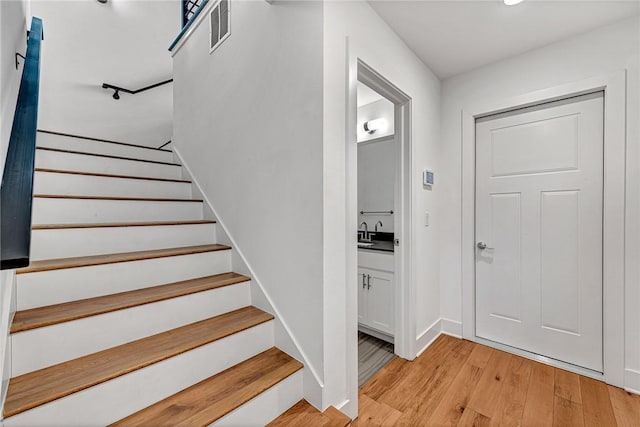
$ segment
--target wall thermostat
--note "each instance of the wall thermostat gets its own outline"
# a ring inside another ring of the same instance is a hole
[[[427,189],[431,191],[434,184],[434,175],[433,171],[425,169],[423,172],[423,186]]]

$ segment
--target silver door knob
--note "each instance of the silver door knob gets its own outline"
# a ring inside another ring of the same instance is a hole
[[[478,242],[477,244],[477,248],[481,250],[490,249],[495,249],[492,247],[488,247],[486,243],[482,242]]]

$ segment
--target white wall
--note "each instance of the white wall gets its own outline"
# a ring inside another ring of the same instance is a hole
[[[322,2],[266,2],[261,0],[231,2],[231,35],[210,55],[208,20],[197,27],[174,55],[174,145],[218,214],[218,218],[240,249],[281,316],[280,320],[287,324],[305,356],[305,391],[307,399],[320,406],[323,369],[322,171]],[[309,395],[314,378],[307,375],[308,367],[319,373],[314,396]],[[291,352],[281,331],[276,333],[276,344]]]
[[[348,94],[354,98],[357,84],[348,67],[354,57],[361,59],[412,98],[412,162],[411,166],[413,238],[412,243],[415,293],[412,298],[415,303],[415,339],[413,345],[415,353],[426,343],[420,338],[439,317],[438,242],[438,216],[436,210],[436,194],[441,190],[436,186],[433,192],[423,190],[421,183],[421,170],[430,166],[438,174],[440,82],[364,0],[347,2],[327,2],[325,6],[324,29],[324,206],[324,223],[325,341],[325,404],[341,405],[345,399],[350,400],[343,410],[355,417],[357,404],[357,382],[356,313],[346,312],[347,300],[347,286],[355,277],[347,273],[346,256],[356,257],[356,247],[353,243],[353,253],[346,254],[345,242],[353,237],[346,235],[358,224],[348,224],[345,205],[347,199],[346,178],[356,172],[346,170],[347,130],[345,100]],[[423,227],[423,212],[431,210],[431,227]],[[357,217],[353,215],[348,219],[355,221]],[[353,328],[347,330],[347,321]]]
[[[93,0],[32,0],[32,14],[43,19],[45,41],[43,42],[39,120],[40,129],[157,147],[168,141],[172,133],[172,88],[170,84],[134,95],[122,94],[118,102],[112,98],[113,91],[100,88],[104,82],[133,90],[171,78],[172,68],[168,47],[180,30],[180,0],[139,1],[135,0],[109,0],[105,5]]]
[[[627,69],[627,127],[626,266],[626,366],[628,370],[629,387],[640,390],[640,262],[640,140],[639,118],[640,70],[639,64],[640,32],[638,16],[479,69],[444,81],[442,87],[442,133],[439,200],[441,221],[440,272],[442,317],[461,323],[461,112],[464,107],[481,100],[506,98],[590,77]]]
[[[29,12],[29,2],[25,0],[19,1],[0,1],[0,149],[0,174],[4,172],[4,167],[18,93],[24,63],[22,59],[17,71],[14,60],[16,51],[25,56],[26,50],[26,35]],[[11,372],[11,341],[9,337],[9,328],[15,309],[15,288],[14,284],[15,270],[2,270],[0,274],[0,377],[2,382],[0,388],[0,406],[2,408]]]
[[[20,59],[20,65],[17,71],[15,67],[15,53],[18,52],[24,56],[26,51],[26,39],[28,7],[28,1],[1,1],[0,6],[0,53],[1,57],[0,64],[0,171],[4,171],[4,166],[17,98],[23,68],[24,60]]]
[[[358,143],[358,211],[388,211],[394,209],[395,197],[396,159],[396,144],[392,136],[375,142],[363,143]],[[378,221],[382,221],[382,226],[377,231],[394,232],[394,219],[393,215],[359,214],[358,224],[365,220],[369,231],[375,231],[375,225]]]

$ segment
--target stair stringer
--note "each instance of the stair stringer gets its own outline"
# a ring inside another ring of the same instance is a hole
[[[177,147],[173,146],[172,149],[177,162],[182,165],[182,178],[192,181],[192,191],[193,197],[203,200],[204,219],[215,220],[218,226],[217,231],[217,243],[228,245],[232,247],[232,267],[234,271],[251,277],[251,293],[252,305],[275,316],[274,323],[274,345],[298,360],[303,361],[303,388],[304,398],[317,409],[322,410],[323,394],[324,383],[311,363],[278,309],[262,284],[259,277],[253,269],[240,248],[217,213],[213,204],[203,191],[197,179],[192,173],[190,168]]]

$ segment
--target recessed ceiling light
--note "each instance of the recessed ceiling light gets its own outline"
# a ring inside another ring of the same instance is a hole
[[[524,0],[503,0],[505,5],[509,6],[516,5],[522,2]]]

